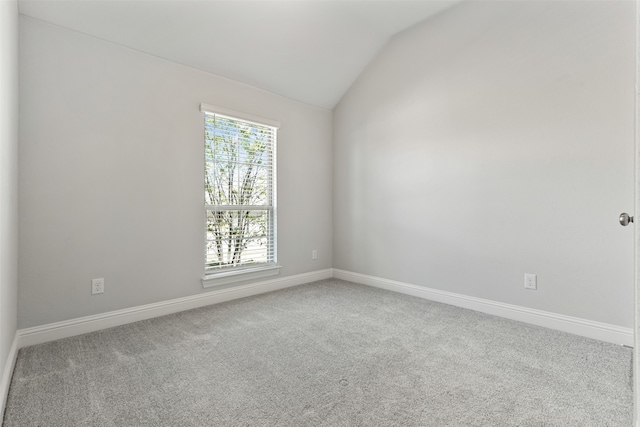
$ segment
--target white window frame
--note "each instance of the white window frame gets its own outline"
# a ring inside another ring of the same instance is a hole
[[[205,288],[223,285],[238,282],[278,275],[280,270],[281,266],[277,264],[277,216],[276,171],[276,150],[274,145],[273,152],[273,186],[272,190],[273,234],[273,243],[274,263],[252,267],[242,266],[235,268],[224,269],[213,272],[205,268],[205,272],[201,280],[202,286]],[[203,103],[199,106],[202,113],[214,114],[274,128],[277,135],[277,130],[280,126],[279,122]],[[206,218],[207,212],[212,207],[204,204],[205,219],[205,223],[204,227],[206,236]],[[206,260],[206,243],[205,246],[205,258]]]

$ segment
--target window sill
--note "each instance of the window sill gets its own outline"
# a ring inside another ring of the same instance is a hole
[[[206,275],[202,278],[201,281],[203,288],[219,286],[236,282],[260,278],[271,276],[278,275],[281,267],[282,266],[277,265],[273,266],[270,266],[222,272]]]

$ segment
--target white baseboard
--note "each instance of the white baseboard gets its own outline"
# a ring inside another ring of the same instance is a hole
[[[18,337],[16,333],[9,351],[6,362],[1,374],[0,381],[0,425],[4,414],[10,385],[17,357],[18,349]]]
[[[422,298],[502,317],[590,338],[621,345],[634,346],[633,329],[534,309],[443,291],[410,284],[366,275],[333,268],[335,278],[389,290]]]
[[[454,293],[337,269],[327,269],[313,272],[273,279],[256,283],[217,290],[187,297],[79,318],[18,330],[14,342],[13,359],[15,363],[15,354],[19,348],[100,330],[116,326],[254,295],[333,277],[353,282],[376,287],[511,319],[612,343],[633,346],[633,329],[543,311]]]
[[[333,269],[326,269],[313,272],[278,278],[246,285],[212,291],[196,295],[150,304],[90,316],[23,329],[17,330],[17,347],[19,348],[91,332],[187,310],[277,290],[302,284],[333,277]]]

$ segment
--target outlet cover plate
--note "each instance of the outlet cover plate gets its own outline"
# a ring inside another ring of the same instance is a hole
[[[525,273],[524,276],[524,288],[527,289],[533,290],[537,290],[537,276],[534,274]]]
[[[91,291],[92,295],[101,294],[105,293],[104,292],[104,278],[99,278],[95,279],[92,279],[92,286]]]

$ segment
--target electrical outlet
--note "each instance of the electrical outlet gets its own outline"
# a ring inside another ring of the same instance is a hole
[[[104,292],[104,278],[99,278],[95,279],[92,279],[92,286],[91,291],[92,295],[105,293]]]
[[[524,276],[524,288],[527,289],[536,290],[537,288],[537,277],[535,274],[531,274],[525,273]]]
[[[317,260],[318,256],[317,254],[317,250],[313,249],[315,250],[312,250],[312,258],[313,260]]]

